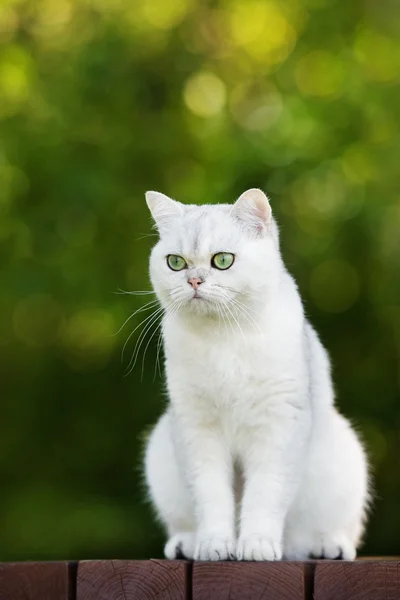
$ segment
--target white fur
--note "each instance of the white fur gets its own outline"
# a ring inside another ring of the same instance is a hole
[[[145,472],[151,499],[169,535],[164,554],[170,559],[180,555],[201,560],[253,560],[306,559],[310,556],[354,559],[362,532],[368,498],[368,474],[364,451],[352,427],[335,409],[328,356],[317,335],[306,319],[296,284],[284,267],[279,249],[278,232],[266,196],[259,190],[249,190],[233,205],[185,206],[155,192],[147,192],[147,200],[160,232],[160,239],[151,254],[150,269],[152,283],[165,312],[163,326],[169,406],[150,435],[145,456]],[[220,251],[234,253],[236,262],[229,269],[221,271],[211,266],[211,256]],[[175,273],[166,265],[167,254],[178,254],[187,260],[187,269]],[[204,278],[195,298],[188,277]]]

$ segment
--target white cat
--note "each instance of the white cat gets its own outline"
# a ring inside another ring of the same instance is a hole
[[[306,319],[297,286],[283,264],[279,248],[278,230],[266,195],[256,188],[246,191],[233,205],[183,205],[158,192],[147,192],[146,199],[161,237],[151,253],[150,272],[154,289],[165,311],[163,326],[169,406],[150,435],[145,456],[145,472],[151,499],[169,535],[164,554],[168,559],[183,557],[201,560],[274,560],[285,559],[302,560],[310,557],[354,559],[364,525],[368,496],[368,474],[365,453],[353,429],[335,408],[328,356],[318,337]]]

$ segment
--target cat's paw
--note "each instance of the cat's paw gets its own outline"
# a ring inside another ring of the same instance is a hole
[[[200,537],[197,541],[196,547],[194,555],[195,560],[208,561],[220,561],[235,560],[235,542],[233,538],[225,537],[212,536],[210,537]]]
[[[237,560],[244,561],[271,561],[280,560],[282,557],[282,550],[280,544],[272,539],[255,535],[250,536],[244,536],[239,538],[236,549],[236,554]]]
[[[309,554],[309,558],[316,559],[345,560],[354,560],[356,556],[356,549],[353,543],[344,536],[331,536],[327,534],[323,534],[317,536],[313,543]]]
[[[170,560],[181,559],[193,559],[194,555],[195,543],[195,534],[191,532],[181,532],[171,537],[166,544],[164,548],[164,554],[166,558]]]

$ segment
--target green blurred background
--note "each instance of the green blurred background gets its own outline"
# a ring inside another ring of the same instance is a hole
[[[140,466],[144,432],[164,409],[162,378],[154,376],[157,336],[149,344],[142,381],[140,361],[128,378],[124,376],[140,327],[131,338],[121,365],[122,345],[146,313],[138,314],[115,336],[125,319],[147,299],[117,294],[116,290],[150,290],[147,272],[148,255],[154,239],[143,193],[155,188],[185,202],[231,202],[248,187],[261,187],[268,193],[280,224],[284,258],[298,281],[308,314],[332,355],[339,406],[358,426],[367,445],[374,471],[376,498],[363,551],[370,554],[400,553],[400,377],[400,199],[399,195],[400,105],[400,5],[394,0],[287,0],[135,0],[2,0],[0,7],[0,235],[1,250],[0,341],[1,418],[0,423],[0,560],[161,556],[162,535],[145,500]]]

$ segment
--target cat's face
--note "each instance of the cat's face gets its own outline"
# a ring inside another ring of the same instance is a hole
[[[160,234],[160,239],[152,251],[150,262],[150,275],[153,286],[162,305],[188,314],[227,317],[231,314],[244,317],[249,308],[263,302],[270,286],[274,284],[278,275],[280,260],[276,226],[272,219],[271,210],[266,196],[259,190],[249,190],[233,205],[184,205],[156,192],[147,192],[146,198]]]

